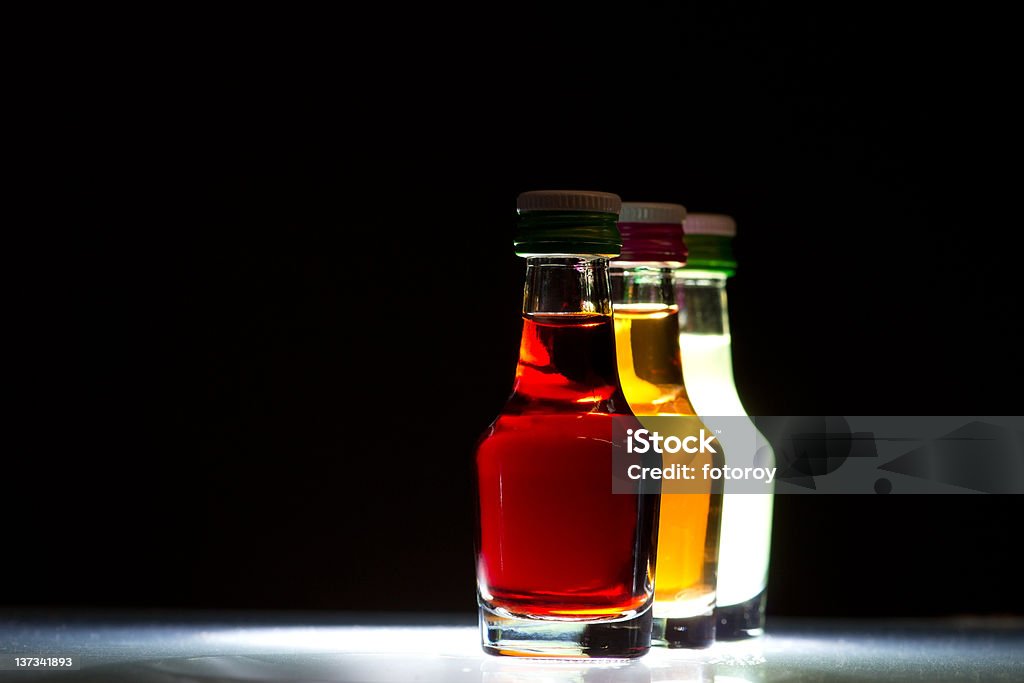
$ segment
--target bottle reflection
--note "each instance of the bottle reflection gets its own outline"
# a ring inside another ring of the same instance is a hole
[[[641,661],[623,662],[619,664],[567,661],[553,661],[518,659],[499,659],[486,661],[481,664],[481,683],[732,683],[757,682],[765,680],[759,666],[746,666],[742,661],[710,662],[699,659],[682,660],[674,656],[649,656]],[[719,675],[720,670],[728,672]]]
[[[651,666],[651,681],[661,683],[711,683],[715,680],[713,664],[701,661],[674,661],[668,659]]]
[[[555,661],[503,658],[484,661],[481,666],[481,683],[650,683],[654,680],[665,680],[652,678],[652,671],[641,661],[623,661],[619,663],[563,660]]]

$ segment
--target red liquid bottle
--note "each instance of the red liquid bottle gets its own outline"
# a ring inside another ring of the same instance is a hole
[[[483,648],[491,654],[561,657],[637,657],[649,650],[658,496],[612,492],[612,417],[631,416],[617,376],[607,257],[618,252],[619,238],[615,223],[619,202],[615,195],[587,192],[538,192],[519,196],[521,220],[516,253],[528,257],[521,347],[514,391],[502,412],[481,439],[476,454],[479,513],[477,572]]]

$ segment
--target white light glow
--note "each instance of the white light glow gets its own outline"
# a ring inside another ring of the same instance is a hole
[[[735,482],[726,481],[723,503],[717,590],[717,600],[719,605],[735,605],[756,597],[766,586],[769,557],[773,503],[773,496],[730,492],[737,486]],[[683,334],[679,335],[685,383],[694,409],[699,416],[747,416],[734,384],[731,356],[731,335]],[[728,429],[718,436],[724,447],[727,465],[740,467],[754,464],[754,456],[758,455],[758,466],[774,467],[774,457],[766,443],[761,447],[768,450],[756,455],[748,442],[740,442],[737,434],[731,440]]]
[[[337,627],[266,627],[219,629],[200,632],[199,638],[211,644],[243,646],[247,652],[262,651],[269,653],[294,652],[315,652],[377,654],[435,654],[457,656],[475,656],[480,654],[479,631],[470,627],[414,627],[341,626]]]

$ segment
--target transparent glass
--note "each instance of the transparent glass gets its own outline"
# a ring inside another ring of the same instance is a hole
[[[631,416],[617,376],[607,261],[601,257],[529,257],[525,285],[522,342],[513,393],[502,412],[479,441],[475,457],[479,510],[477,549],[478,596],[483,647],[490,654],[542,657],[638,657],[649,650],[658,506],[657,494],[612,494],[612,416]]]
[[[690,402],[685,383],[678,340],[679,330],[671,270],[656,265],[630,264],[625,268],[614,262],[611,272],[614,303],[615,333],[619,375],[628,404],[642,423],[644,416],[694,416],[698,414]],[[715,641],[716,570],[722,495],[720,483],[709,483],[703,492],[663,494],[659,527],[654,615],[654,643],[672,647],[706,647]],[[724,453],[714,455],[714,466],[721,467],[725,462]]]
[[[747,416],[734,383],[725,273],[680,268],[674,274],[674,283],[680,305],[679,316],[683,371],[691,402],[698,413],[712,422],[716,416]],[[718,571],[717,629],[719,638],[733,639],[763,634],[766,590],[770,551],[773,504],[773,495],[734,492],[737,482],[730,480],[725,483]],[[718,437],[729,455],[729,466],[775,467],[774,452],[763,436],[750,424],[757,437],[757,446],[752,453],[748,440],[730,445],[728,429]]]

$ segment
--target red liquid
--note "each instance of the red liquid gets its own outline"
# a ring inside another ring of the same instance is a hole
[[[558,618],[588,618],[615,617],[637,611],[651,600],[658,496],[611,494],[611,456],[612,414],[630,414],[616,382],[612,317],[594,314],[526,315],[515,391],[504,411],[481,440],[476,455],[480,512],[478,575],[482,599],[491,607],[518,616]]]

